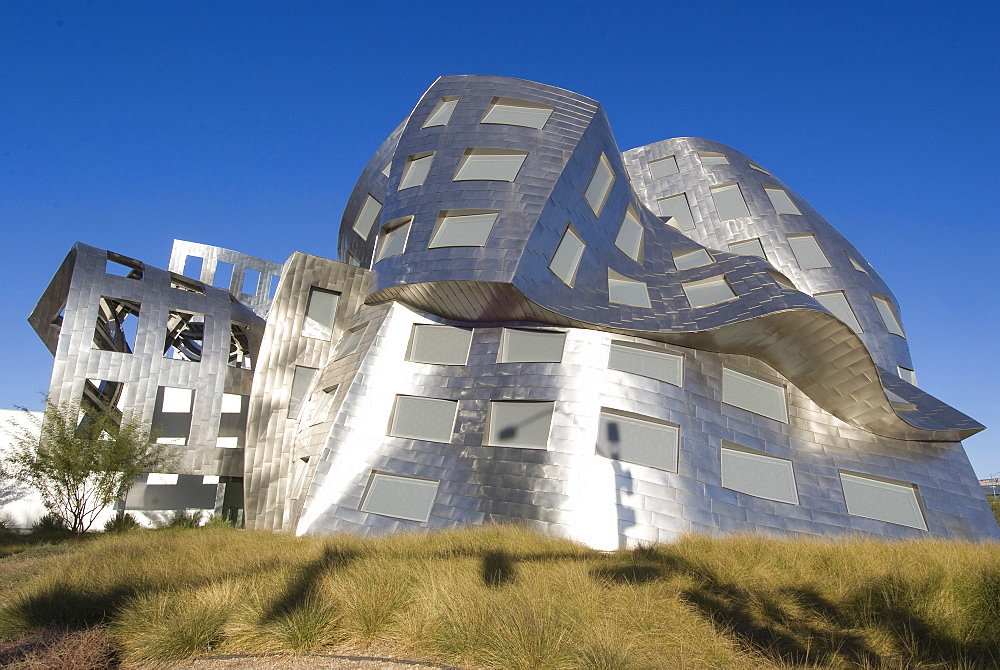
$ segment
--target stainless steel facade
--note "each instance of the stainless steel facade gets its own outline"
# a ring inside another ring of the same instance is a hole
[[[672,539],[682,532],[750,531],[826,535],[857,531],[892,536],[1000,537],[960,441],[983,426],[917,388],[896,299],[864,257],[779,179],[731,147],[695,138],[674,139],[620,153],[599,103],[556,87],[499,77],[453,76],[438,79],[365,166],[346,207],[339,232],[339,262],[297,253],[284,264],[252,372],[244,469],[247,526],[304,533],[377,533],[512,520],[608,549],[629,542]],[[447,362],[423,362],[413,335],[423,326],[424,342],[451,332]],[[564,332],[562,353],[552,350],[553,338],[514,337],[510,328]],[[725,471],[722,452],[754,469],[753,486]],[[677,365],[677,379],[642,371],[642,357]],[[239,299],[263,313],[270,301],[259,293]],[[170,268],[177,272],[192,249],[176,249]],[[59,352],[54,379],[81,373],[61,366]],[[635,363],[611,365],[612,348]],[[507,356],[507,347],[526,347],[521,356]],[[262,276],[274,270],[254,260]]]

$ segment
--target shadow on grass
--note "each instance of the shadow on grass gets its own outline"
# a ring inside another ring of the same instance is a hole
[[[342,569],[357,558],[357,552],[326,545],[319,558],[303,566],[295,577],[288,584],[283,594],[273,602],[271,606],[262,618],[261,623],[269,623],[292,614],[312,597],[318,594],[320,581],[324,574],[333,571]]]
[[[483,582],[490,587],[500,587],[513,582],[516,577],[515,561],[505,551],[489,551],[483,554],[481,564],[481,571]]]

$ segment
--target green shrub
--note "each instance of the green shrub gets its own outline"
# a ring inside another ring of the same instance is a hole
[[[141,528],[141,526],[134,516],[128,512],[121,516],[116,515],[108,520],[104,526],[104,532],[109,533],[120,533],[135,530]]]
[[[988,500],[992,511],[999,524],[1000,522],[1000,496],[988,496]]]
[[[235,524],[230,520],[220,515],[212,514],[201,526],[201,528],[206,529],[231,530],[235,530]]]
[[[51,513],[47,513],[34,522],[30,531],[33,536],[56,539],[68,536],[70,534],[70,530],[63,519]]]
[[[162,527],[168,529],[192,529],[197,528],[201,525],[202,517],[202,513],[196,511],[188,512],[185,510],[177,510],[169,521]]]

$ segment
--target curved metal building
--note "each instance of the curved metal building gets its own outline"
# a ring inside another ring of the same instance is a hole
[[[984,427],[917,388],[897,300],[863,255],[782,181],[736,149],[697,138],[672,139],[620,153],[599,103],[560,88],[487,75],[438,78],[364,168],[347,205],[339,232],[338,262],[296,252],[285,264],[270,305],[255,362],[247,413],[244,476],[246,525],[304,533],[378,533],[513,520],[605,549],[637,541],[672,540],[680,533],[742,531],[828,535],[857,531],[892,537],[1000,538],[960,441]]]

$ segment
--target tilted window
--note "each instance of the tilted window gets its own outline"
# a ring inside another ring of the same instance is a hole
[[[549,264],[549,269],[567,285],[573,286],[576,273],[586,245],[571,226],[567,226],[563,236]]]
[[[449,365],[463,365],[467,363],[472,341],[473,330],[445,325],[429,324],[414,324],[406,360],[421,363]]]
[[[661,216],[672,221],[668,221],[682,230],[691,230],[695,228],[695,225],[689,204],[686,194],[682,193],[677,195],[664,198],[657,200],[657,205]]]
[[[683,356],[667,352],[658,348],[623,342],[612,342],[610,347],[609,368],[644,376],[680,386],[682,385],[683,371]]]
[[[481,123],[486,124],[498,124],[541,129],[545,124],[553,112],[553,107],[528,101],[499,97],[495,97]]]
[[[527,152],[513,150],[476,148],[467,151],[460,164],[453,181],[485,180],[513,182],[521,168],[528,154]]]
[[[785,423],[788,421],[785,391],[785,387],[723,367],[723,402]]]
[[[407,520],[425,523],[429,518],[440,482],[436,480],[432,480],[373,472],[360,505],[360,511]]]
[[[596,216],[599,216],[605,204],[615,178],[614,173],[606,156],[602,153],[599,158],[593,174],[584,195],[590,207]]]
[[[916,528],[920,530],[927,530],[916,487],[905,482],[894,482],[858,474],[841,471],[840,476],[849,514]]]
[[[523,401],[492,401],[488,412],[486,433],[488,446],[503,446],[542,449],[546,450],[554,408],[554,402],[548,401],[539,402]]]
[[[499,212],[495,210],[452,210],[441,212],[430,241],[428,248],[476,246],[484,246],[497,219]]]
[[[689,302],[692,307],[702,307],[726,301],[737,297],[723,275],[700,281],[682,284],[682,288]]]
[[[677,459],[680,428],[675,424],[651,417],[642,417],[605,408],[600,411],[599,432],[596,453],[604,457],[673,472],[677,471]]]
[[[721,454],[721,465],[722,487],[756,497],[794,504],[798,504],[797,490],[795,483],[792,461],[749,450],[723,439]]]
[[[403,395],[397,395],[396,397],[389,429],[389,435],[398,437],[446,443],[450,444],[457,414],[459,401]]]
[[[437,103],[425,122],[421,128],[447,125],[459,101],[459,97],[444,97]]]

